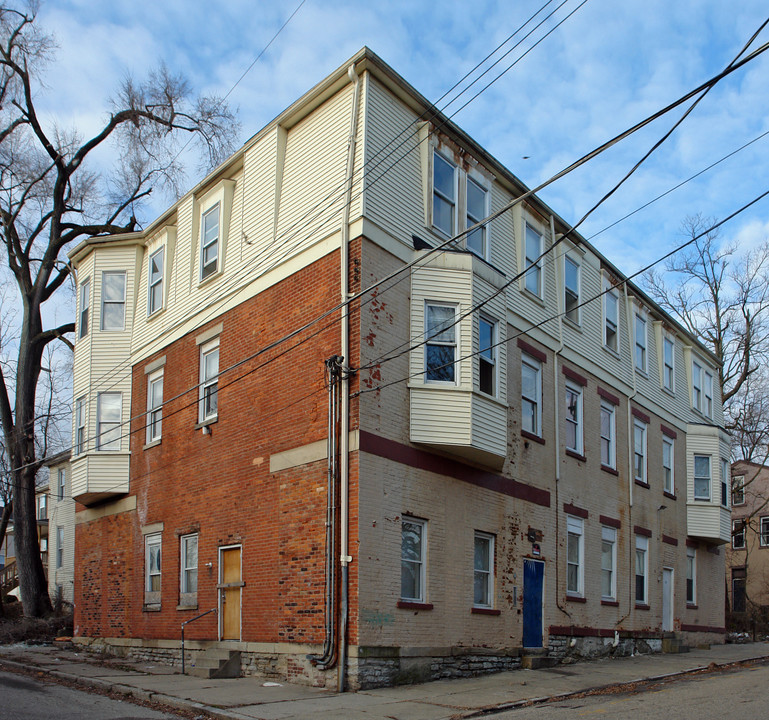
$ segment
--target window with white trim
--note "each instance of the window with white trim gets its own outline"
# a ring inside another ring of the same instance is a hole
[[[582,518],[567,516],[567,593],[582,596],[584,592],[584,522]]]
[[[633,424],[634,440],[634,479],[643,483],[647,483],[647,424],[636,417]]]
[[[181,535],[180,542],[180,594],[189,596],[197,593],[198,585],[198,534]],[[189,597],[184,600],[192,600]]]
[[[488,190],[468,176],[466,187],[466,227],[471,227],[484,219],[488,214]],[[487,225],[483,225],[467,233],[466,238],[466,248],[482,258],[487,259],[489,255],[488,240],[488,230]]]
[[[479,321],[479,388],[481,392],[492,396],[496,395],[496,389],[497,383],[496,379],[497,335],[497,323],[481,315]]]
[[[204,280],[218,272],[219,267],[220,226],[221,204],[218,202],[211,207],[204,211],[201,217],[201,245],[200,268],[200,281]]]
[[[457,173],[456,166],[441,155],[437,151],[433,151],[433,207],[432,220],[433,226],[449,237],[455,235],[456,225],[456,203]]]
[[[709,418],[713,418],[713,376],[711,372],[706,369],[704,373],[703,390],[703,413]]]
[[[635,539],[635,602],[644,605],[648,605],[648,537],[636,534]]]
[[[721,506],[728,508],[729,506],[729,461],[721,457]]]
[[[56,568],[59,569],[63,567],[64,553],[64,528],[61,526],[56,526]]]
[[[603,466],[611,468],[616,468],[616,419],[615,406],[608,401],[602,399],[600,407],[601,460]]]
[[[536,436],[541,436],[541,408],[542,388],[541,363],[528,355],[522,353],[521,360],[522,386],[522,398],[521,402],[522,412],[522,429]]]
[[[160,604],[161,582],[161,559],[162,537],[160,533],[154,533],[145,535],[145,604]]]
[[[425,591],[426,530],[426,521],[411,517],[403,516],[401,526],[401,600],[424,603],[426,598]]]
[[[57,498],[60,500],[64,499],[65,495],[66,487],[66,472],[64,468],[59,468],[57,472]]]
[[[578,386],[567,383],[565,390],[565,419],[566,425],[565,440],[566,448],[575,452],[581,455],[583,451],[582,400],[582,388]]]
[[[102,275],[101,331],[124,331],[125,323],[126,289],[126,272],[104,271]]]
[[[666,335],[663,339],[663,376],[662,378],[663,388],[674,393],[674,379],[675,371],[674,352],[675,348],[674,341]]]
[[[663,490],[670,494],[675,494],[674,468],[674,439],[663,435],[662,440],[662,457],[663,479]]]
[[[605,277],[604,282],[603,308],[604,316],[604,336],[603,340],[606,347],[616,353],[619,349],[619,293],[614,289],[607,289],[612,287],[612,283]]]
[[[456,307],[451,305],[442,305],[430,303],[426,303],[425,310],[425,382],[456,383],[456,363],[457,342]]]
[[[732,477],[732,506],[737,506],[745,504],[745,499],[744,476],[740,475]]]
[[[643,373],[647,373],[647,324],[645,318],[636,312],[635,317],[635,368]]]
[[[494,586],[494,536],[489,534],[476,531],[474,535],[474,598],[473,603],[474,607],[493,608]]]
[[[205,422],[218,417],[218,386],[219,364],[219,339],[218,337],[200,346],[200,376],[199,399],[199,422]]]
[[[80,454],[86,451],[86,398],[84,396],[76,399],[75,408],[75,454]]]
[[[617,532],[616,528],[606,526],[602,526],[601,565],[601,577],[602,599],[612,601],[616,600],[616,569],[617,555],[616,551],[617,539]]]
[[[702,393],[703,373],[701,365],[697,362],[693,360],[692,363],[692,407],[698,411],[702,411]]]
[[[43,493],[37,496],[37,519],[42,521],[48,519],[47,508],[47,493]]]
[[[97,400],[97,426],[96,449],[100,451],[119,451],[121,447],[122,393],[117,392],[98,393]]]
[[[161,309],[163,305],[164,271],[164,247],[162,247],[149,256],[148,281],[148,316]]]
[[[580,318],[580,265],[568,255],[564,255],[564,307],[565,317],[576,324],[579,324]]]
[[[89,326],[90,300],[90,279],[86,279],[80,286],[80,299],[79,322],[79,332],[78,337],[80,338],[84,337],[88,334]]]
[[[686,600],[687,604],[692,605],[696,604],[696,548],[687,548],[686,582]]]
[[[705,500],[709,501],[711,497],[711,457],[706,455],[698,455],[694,454],[694,500]]]
[[[543,241],[542,235],[529,224],[525,223],[525,256],[524,269],[525,273],[524,288],[538,297],[542,297],[542,270],[540,257],[542,253]]]
[[[148,375],[147,404],[146,440],[147,444],[157,441],[161,439],[162,429],[163,391],[164,372],[162,368]]]
[[[746,524],[744,519],[732,520],[732,549],[745,549],[745,528]]]
[[[760,517],[759,528],[760,530],[759,535],[759,541],[761,547],[769,547],[769,517]]]

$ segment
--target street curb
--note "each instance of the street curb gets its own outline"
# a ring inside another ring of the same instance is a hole
[[[712,662],[706,665],[654,676],[644,677],[618,683],[612,683],[569,692],[514,701],[454,715],[454,717],[462,720],[495,714],[511,710],[543,704],[550,702],[557,702],[580,696],[596,695],[608,689],[619,689],[645,682],[654,682],[697,674],[710,669],[724,669],[738,665],[769,662],[769,654],[741,660],[718,663]]]

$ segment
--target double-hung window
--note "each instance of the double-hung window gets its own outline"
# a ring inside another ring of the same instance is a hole
[[[602,599],[612,601],[616,600],[616,567],[617,555],[616,551],[617,539],[617,529],[612,527],[602,526],[601,565],[601,577]]]
[[[687,548],[686,582],[686,601],[688,605],[696,605],[696,548]]]
[[[663,376],[662,380],[664,389],[674,393],[674,372],[675,368],[674,361],[674,341],[667,336],[663,338]]]
[[[541,436],[541,409],[542,387],[541,362],[523,353],[521,359],[522,383],[522,429],[536,436]]]
[[[97,394],[97,432],[96,445],[98,451],[119,451],[121,447],[121,434],[122,394],[118,392],[107,392]]]
[[[494,536],[484,533],[476,532],[474,536],[474,599],[473,603],[475,607],[488,608],[493,608],[494,572]]]
[[[580,287],[580,268],[579,264],[567,255],[564,258],[564,307],[565,317],[576,324],[579,324]]]
[[[81,397],[76,400],[75,407],[75,454],[80,454],[86,451],[86,397]]]
[[[709,501],[711,498],[711,457],[706,455],[698,455],[694,454],[694,500],[705,500]]]
[[[482,316],[479,318],[479,388],[481,392],[492,396],[496,394],[496,361],[497,347],[496,333],[497,335],[496,323]]]
[[[163,383],[164,375],[163,368],[152,373],[148,377],[147,402],[147,421],[146,442],[150,443],[161,439],[162,423],[163,393]]]
[[[692,361],[692,407],[698,411],[702,411],[702,392],[703,374],[702,367],[696,361]]]
[[[125,329],[126,283],[126,272],[105,272],[102,275],[101,331],[121,331]]]
[[[723,458],[721,460],[721,506],[728,508],[729,494],[729,461]]]
[[[584,521],[580,518],[567,515],[567,593],[582,596],[584,592]]]
[[[64,528],[61,526],[57,526],[56,531],[56,568],[59,569],[63,567],[64,551]]]
[[[765,516],[760,518],[759,533],[759,541],[761,547],[769,547],[769,517]]]
[[[426,529],[426,521],[404,516],[401,525],[401,600],[423,603],[426,597],[425,592]]]
[[[42,521],[48,519],[47,508],[47,494],[44,493],[37,496],[37,519]]]
[[[732,520],[732,549],[745,549],[745,530],[746,522],[744,519]]]
[[[706,370],[704,373],[703,390],[703,412],[707,417],[712,418],[713,414],[713,376],[711,372]]]
[[[618,352],[619,348],[618,338],[619,318],[619,296],[616,290],[610,288],[611,284],[608,280],[604,280],[604,286],[605,292],[603,296],[604,320],[604,345],[614,352]]]
[[[182,535],[180,539],[181,544],[180,549],[180,594],[189,596],[197,593],[198,581],[198,534]]]
[[[744,505],[745,501],[744,476],[732,476],[732,506]]]
[[[59,468],[57,472],[57,498],[60,500],[64,499],[65,495],[66,483],[66,472],[64,468]]]
[[[664,492],[675,495],[674,466],[674,439],[664,436],[662,437],[662,457],[663,479],[663,488]]]
[[[582,389],[575,385],[567,384],[565,390],[565,411],[566,431],[565,438],[566,448],[581,455],[583,451],[582,405]]]
[[[145,535],[145,604],[160,604],[161,580],[161,557],[162,537],[160,533],[154,533]]]
[[[526,222],[525,229],[525,258],[524,269],[525,273],[524,288],[538,297],[542,297],[542,270],[540,257],[542,254],[543,239],[541,234]]]
[[[201,245],[200,278],[202,281],[215,274],[219,268],[220,222],[220,203],[216,203],[215,205],[204,212],[201,219]]]
[[[161,248],[149,256],[148,287],[148,316],[159,310],[163,307],[164,248]]]
[[[451,236],[455,235],[456,199],[456,167],[437,152],[433,152],[433,226],[446,235]]]
[[[645,484],[647,481],[647,424],[639,419],[634,419],[634,480]]]
[[[600,408],[601,459],[601,464],[606,467],[611,468],[616,468],[616,434],[615,405],[603,399]]]
[[[85,337],[88,333],[89,327],[90,299],[90,279],[86,279],[80,286],[80,300],[79,323],[79,338]]]
[[[457,346],[456,337],[456,307],[427,303],[425,309],[426,340],[425,351],[425,381],[430,382],[439,382],[454,383],[456,379],[455,366]]]
[[[646,373],[647,369],[647,326],[646,319],[636,312],[635,319],[635,368],[641,372]]]
[[[218,414],[218,386],[219,364],[219,338],[216,338],[200,346],[200,375],[199,398],[199,422],[204,422],[216,418]]]
[[[635,535],[635,603],[644,605],[648,605],[648,538],[641,535]]]
[[[466,222],[468,228],[482,221],[488,213],[488,207],[487,203],[488,191],[468,176],[467,180],[466,211]],[[483,225],[473,230],[468,232],[466,238],[466,248],[482,258],[488,258],[487,226]]]

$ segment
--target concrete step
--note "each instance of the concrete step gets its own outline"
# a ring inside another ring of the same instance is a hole
[[[521,656],[521,668],[526,669],[531,669],[548,668],[553,667],[559,663],[559,659],[555,657],[551,657],[543,654],[532,654],[527,652]]]
[[[680,637],[674,636],[670,637],[663,637],[662,642],[662,652],[670,654],[687,653],[690,651],[690,647],[684,643]]]
[[[207,678],[236,678],[241,676],[241,661],[240,652],[219,648],[209,648],[195,658],[194,663],[188,674],[198,677]]]

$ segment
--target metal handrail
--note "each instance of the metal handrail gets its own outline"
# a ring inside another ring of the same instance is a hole
[[[181,623],[181,642],[182,664],[182,674],[186,674],[185,655],[185,626],[211,613],[217,613],[217,608],[215,607],[206,611],[191,619]]]

